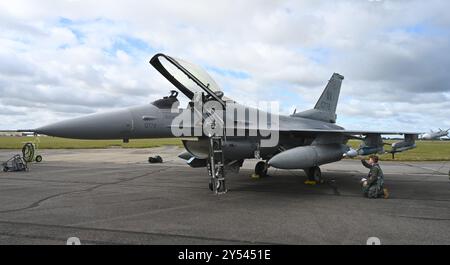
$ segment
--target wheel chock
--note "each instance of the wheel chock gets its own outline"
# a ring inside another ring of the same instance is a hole
[[[251,176],[252,179],[259,179],[260,177],[260,175],[253,173]]]
[[[303,183],[306,185],[315,185],[318,183],[315,181],[311,180],[307,180]]]

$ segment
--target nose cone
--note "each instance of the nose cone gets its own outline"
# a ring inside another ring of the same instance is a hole
[[[128,109],[120,110],[102,113],[98,113],[58,122],[41,127],[34,130],[37,133],[52,136],[81,139],[113,139],[128,138],[133,130],[134,124],[132,115]]]

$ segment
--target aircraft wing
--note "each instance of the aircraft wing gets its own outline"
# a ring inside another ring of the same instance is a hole
[[[292,118],[280,115],[278,127],[280,132],[286,132],[302,134],[312,134],[333,133],[342,134],[351,136],[358,135],[418,135],[422,133],[416,132],[396,130],[392,131],[362,130],[351,130],[345,129],[339,126],[323,123],[316,123],[311,121],[303,120],[301,122]]]
[[[270,131],[274,132],[276,131],[281,132],[285,132],[303,134],[313,135],[318,134],[333,134],[333,133],[337,134],[341,134],[350,136],[365,135],[419,135],[422,133],[417,132],[395,131],[383,131],[361,130],[351,130],[341,129],[343,130],[335,129],[324,129],[302,128],[285,128],[281,127],[277,130],[273,129],[258,128],[250,126],[235,126],[229,128],[239,129],[249,131]],[[195,129],[196,127],[188,127],[191,129]],[[175,128],[180,126],[172,126]],[[186,126],[183,127],[186,128]],[[201,128],[203,127],[198,127]]]
[[[280,138],[287,134],[293,134],[302,137],[315,138],[319,145],[321,143],[326,144],[329,140],[333,141],[337,137],[341,139],[360,139],[363,143],[358,150],[354,150],[354,157],[356,154],[363,155],[374,153],[382,153],[386,152],[392,154],[412,149],[416,147],[415,140],[418,139],[419,132],[395,131],[354,130],[347,130],[342,128],[338,128],[322,124],[323,128],[307,128],[307,124],[300,123],[282,122],[281,121],[277,129],[273,128],[259,128],[253,124],[249,123],[248,121],[244,122],[235,121],[235,125],[224,129],[236,129],[247,132],[250,135],[255,135],[256,137],[258,130],[263,135],[269,136],[275,132],[280,133]],[[384,147],[387,144],[383,142],[382,135],[404,135],[404,141],[393,143],[390,150],[385,150]],[[187,129],[193,133],[195,128],[190,126],[183,128]],[[324,128],[329,126],[331,128]],[[201,128],[198,128],[201,132]]]
[[[310,134],[314,134],[333,133],[342,134],[351,136],[362,135],[419,135],[422,133],[416,132],[394,131],[383,131],[361,130],[344,130],[346,129],[341,130],[319,129],[291,129],[287,130],[280,130],[280,131],[286,132]]]

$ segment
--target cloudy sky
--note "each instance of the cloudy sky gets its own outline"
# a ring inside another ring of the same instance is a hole
[[[52,122],[89,113],[147,103],[167,94],[172,87],[148,62],[152,55],[161,52],[196,63],[207,69],[228,96],[241,103],[260,100],[279,100],[283,113],[312,108],[332,73],[337,72],[345,76],[338,108],[338,123],[349,129],[368,129],[424,131],[437,128],[450,128],[450,80],[448,74],[450,67],[450,1],[379,1],[359,0],[337,1],[195,1],[83,1],[79,0],[37,1],[0,1],[0,129],[32,128]]]

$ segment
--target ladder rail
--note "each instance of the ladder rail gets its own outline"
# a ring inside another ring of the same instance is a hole
[[[222,194],[227,192],[225,184],[225,158],[223,149],[223,145],[226,140],[226,132],[224,124],[224,119],[218,115],[216,111],[210,111],[209,113],[205,113],[202,108],[202,113],[198,113],[201,111],[193,106],[192,109],[194,111],[194,115],[199,115],[199,117],[202,117],[202,123],[209,117],[212,121],[211,126],[221,126],[222,130],[222,135],[218,135],[212,130],[210,135],[206,135],[209,139],[209,156],[207,168],[208,172],[210,176],[210,182],[212,185],[212,189],[216,195]],[[205,104],[205,99],[204,95],[200,92],[200,94],[196,94],[192,97],[194,101],[203,101],[200,103]],[[223,113],[225,113],[225,104],[222,104],[223,108]]]

